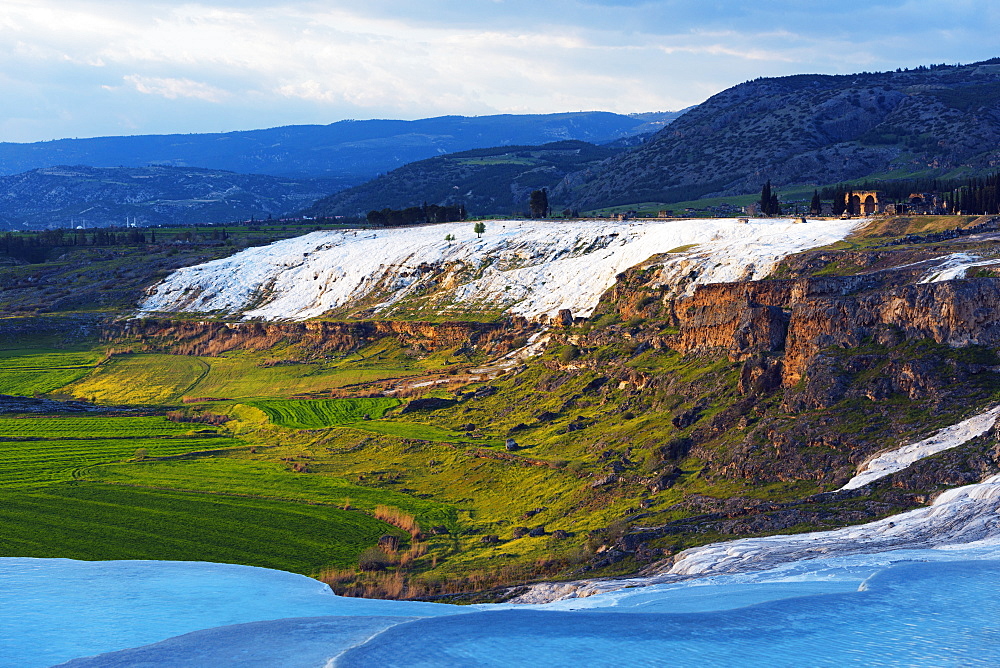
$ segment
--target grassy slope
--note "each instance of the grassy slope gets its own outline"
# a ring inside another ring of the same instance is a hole
[[[249,405],[264,412],[270,421],[278,425],[299,429],[313,429],[370,419],[381,418],[388,410],[400,404],[399,400],[391,398],[349,398],[345,399],[293,401],[285,400],[251,402]]]
[[[332,566],[345,566],[355,562],[358,553],[392,528],[370,516],[330,507],[266,500],[84,483],[66,483],[30,489],[0,489],[0,525],[5,539],[0,544],[0,555],[92,559],[156,559],[231,562],[311,574]]]
[[[0,555],[108,559],[133,558],[206,560],[244,563],[312,574],[326,568],[348,566],[382,534],[398,531],[369,515],[340,509],[350,498],[363,499],[366,491],[339,480],[330,484],[335,493],[304,495],[280,490],[272,495],[266,482],[241,471],[234,489],[227,490],[223,481],[205,476],[204,452],[247,452],[245,441],[220,436],[217,428],[191,423],[170,422],[162,416],[102,414],[64,415],[0,416]],[[175,403],[203,367],[200,359],[157,355],[117,356],[98,367],[93,366],[101,356],[99,347],[85,350],[4,350],[0,382],[17,392],[10,379],[27,370],[44,375],[46,371],[79,366],[88,379],[62,389],[62,393],[81,394],[82,386],[95,397],[133,403]],[[163,481],[109,475],[99,483],[91,470],[133,471],[151,466],[192,465],[197,470],[183,480]],[[272,465],[272,475],[287,484],[302,479],[282,465]],[[423,510],[434,505],[397,494],[403,508],[409,499]],[[353,504],[369,511],[387,499]],[[427,519],[448,519],[449,513],[430,510]],[[158,461],[158,457],[186,456],[182,461]],[[143,463],[132,461],[139,449],[145,451]]]

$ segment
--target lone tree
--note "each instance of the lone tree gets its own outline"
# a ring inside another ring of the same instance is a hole
[[[484,222],[480,221],[474,224],[473,231],[477,234],[477,238],[481,238],[482,234],[486,232],[486,226]]]
[[[549,208],[547,196],[547,192],[544,188],[539,190],[535,190],[530,193],[529,202],[529,207],[531,218],[543,218],[547,217]]]

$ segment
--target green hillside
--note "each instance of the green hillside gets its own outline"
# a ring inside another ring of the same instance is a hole
[[[359,186],[340,192],[318,201],[303,213],[310,216],[365,215],[369,210],[401,209],[425,203],[443,205],[463,204],[470,215],[506,215],[527,212],[530,191],[544,188],[553,189],[567,174],[593,168],[605,159],[620,153],[625,149],[596,146],[580,141],[563,141],[535,146],[509,146],[460,152],[411,163]]]

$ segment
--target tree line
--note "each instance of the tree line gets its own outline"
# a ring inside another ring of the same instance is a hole
[[[468,216],[464,205],[429,205],[425,203],[421,206],[416,206],[403,209],[393,209],[371,210],[366,217],[369,224],[377,226],[394,227],[418,224],[455,222],[465,220]]]
[[[19,261],[35,264],[48,261],[53,250],[79,247],[120,247],[173,242],[226,242],[232,235],[224,228],[186,230],[170,233],[162,231],[157,236],[157,231],[151,228],[139,229],[96,228],[91,230],[79,229],[75,230],[57,229],[38,231],[8,232],[0,235],[0,256],[9,257]]]
[[[987,215],[1000,214],[1000,172],[981,177],[969,177],[962,179],[920,179],[874,180],[851,186],[840,184],[824,188],[819,193],[820,198],[833,201],[833,215],[839,215],[846,210],[846,198],[854,192],[869,191],[877,191],[882,193],[890,200],[900,203],[908,203],[911,194],[928,194],[937,196],[944,204],[944,208],[951,212],[973,215]]]
[[[138,229],[119,232],[106,229],[96,229],[92,231],[79,230],[71,231],[56,229],[36,232],[8,232],[0,236],[0,255],[31,263],[44,262],[52,249],[79,246],[115,246],[147,244],[147,235]],[[149,241],[155,244],[155,231],[148,236],[153,238]]]

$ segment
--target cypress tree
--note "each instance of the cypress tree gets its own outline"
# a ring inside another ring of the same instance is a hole
[[[759,210],[761,214],[765,216],[770,215],[770,210],[772,199],[771,187],[770,180],[767,180],[762,188],[759,203]]]

